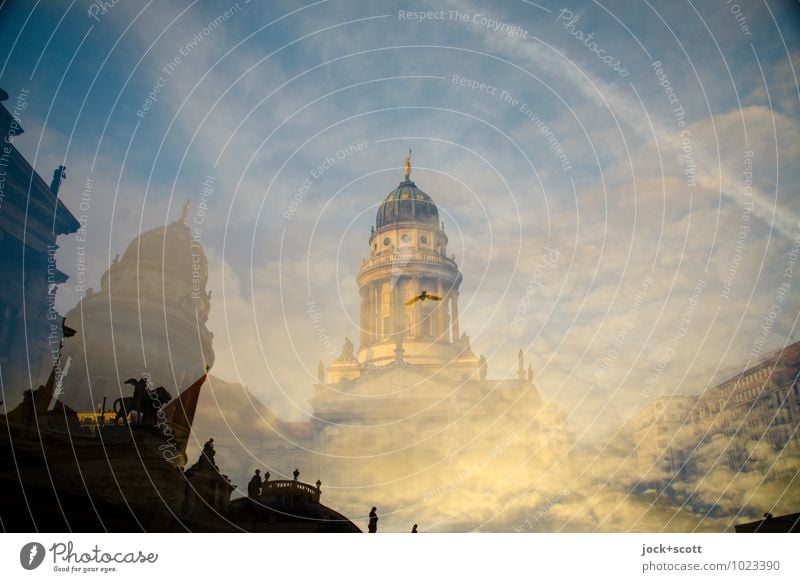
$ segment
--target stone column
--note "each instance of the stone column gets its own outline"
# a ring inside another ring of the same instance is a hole
[[[437,296],[442,298],[442,302],[438,302],[437,308],[436,326],[434,330],[434,337],[440,341],[449,342],[449,334],[447,328],[447,299],[444,295],[444,285],[441,278],[437,278]]]
[[[389,325],[390,335],[395,336],[399,329],[398,320],[398,291],[400,280],[399,277],[395,285],[391,287],[391,279],[390,282],[389,296],[390,308],[390,315],[389,317],[390,321]]]
[[[382,338],[382,298],[382,285],[380,281],[374,282],[375,288],[375,309],[374,313],[375,323],[375,339],[378,343]]]
[[[366,302],[365,306],[366,310],[365,324],[366,330],[367,344],[370,345],[373,343],[374,329],[373,325],[374,315],[374,306],[373,302],[374,298],[373,285],[370,283],[365,286],[366,298]]]
[[[370,284],[370,322],[371,344],[375,344],[378,340],[379,327],[378,326],[378,284],[374,282]]]
[[[412,308],[412,319],[409,334],[412,337],[416,338],[421,337],[422,333],[421,320],[423,315],[422,310],[422,301],[417,301]],[[421,286],[418,278],[414,278],[411,284],[412,294],[411,292],[412,297],[418,297],[421,293]]]
[[[454,290],[450,293],[451,301],[451,321],[452,341],[454,342],[459,341],[460,337],[458,315],[458,291]]]
[[[369,286],[365,285],[359,290],[360,298],[360,346],[366,346],[369,342]]]

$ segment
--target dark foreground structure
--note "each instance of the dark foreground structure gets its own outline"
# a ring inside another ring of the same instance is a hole
[[[775,517],[771,514],[767,513],[762,520],[740,524],[735,526],[736,533],[800,533],[800,513],[796,513]]]
[[[25,392],[21,404],[0,418],[0,530],[8,532],[61,531],[90,532],[186,532],[361,532],[349,519],[320,503],[321,483],[311,485],[298,481],[266,481],[248,497],[230,500],[236,488],[218,466],[212,438],[206,442],[198,461],[187,470],[183,469],[198,397],[206,376],[200,378],[176,398],[164,404],[163,389],[148,388],[144,380],[131,380],[135,395],[115,403],[116,414],[99,413],[88,420],[55,399],[56,372],[52,372],[46,385]]]
[[[58,197],[59,189],[67,174],[64,166],[56,167],[50,185],[33,168],[13,143],[24,132],[20,118],[27,109],[27,90],[20,91],[10,102],[6,91],[0,90],[0,380],[6,394],[0,394],[0,401],[8,400],[10,386],[31,387],[45,380],[57,356],[62,330],[59,317],[54,308],[56,287],[69,278],[57,268],[55,258],[58,236],[77,232],[81,224]]]
[[[212,295],[205,289],[208,261],[187,227],[188,200],[176,222],[144,232],[132,242],[121,261],[115,259],[101,278],[100,293],[87,288],[80,304],[70,314],[72,329],[55,309],[56,288],[68,279],[56,266],[57,238],[85,228],[85,216],[75,217],[58,197],[67,168],[58,165],[49,186],[11,142],[22,133],[21,117],[27,107],[27,90],[23,90],[6,106],[0,103],[0,491],[0,532],[99,532],[180,531],[360,532],[350,520],[320,503],[321,482],[314,486],[295,480],[259,483],[246,498],[231,499],[237,488],[218,466],[212,438],[207,441],[198,460],[187,471],[187,450],[201,389],[213,360],[212,335],[205,327]],[[149,367],[136,357],[116,357],[141,341]],[[169,390],[180,393],[175,399],[166,388],[151,386],[150,376],[175,378]],[[119,379],[148,368],[148,378]],[[0,102],[8,100],[8,94],[0,88]],[[80,341],[65,341],[76,334]],[[182,388],[202,374],[190,387]]]

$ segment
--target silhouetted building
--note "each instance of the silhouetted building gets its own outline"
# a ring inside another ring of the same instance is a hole
[[[213,365],[212,333],[206,327],[210,306],[210,293],[206,289],[208,274],[207,258],[199,241],[194,239],[187,224],[188,201],[179,220],[150,230],[133,239],[120,259],[116,260],[102,276],[100,290],[87,289],[85,297],[67,315],[68,323],[78,331],[76,337],[65,341],[62,362],[70,361],[69,372],[64,376],[62,401],[78,411],[97,411],[105,396],[109,404],[124,391],[119,380],[146,374],[158,379],[173,394],[205,372],[206,367]]]
[[[800,533],[800,513],[791,514],[775,517],[768,513],[764,515],[763,519],[756,521],[735,525],[735,529],[736,533]]]
[[[130,408],[138,420],[129,423],[125,420],[88,426],[80,422],[77,413],[57,399],[52,409],[48,406],[55,393],[55,374],[51,373],[47,383],[34,392],[25,394],[21,404],[0,418],[0,486],[4,493],[0,498],[0,516],[7,531],[32,531],[36,529],[55,531],[171,531],[177,528],[185,478],[182,472],[185,444],[175,438],[178,427],[192,422],[192,411],[183,408],[183,399],[177,398],[167,405],[155,398],[157,390],[147,389],[138,403]],[[198,390],[206,378],[202,377],[186,391]]]
[[[55,373],[51,373],[47,384],[26,393],[21,404],[6,415],[0,415],[0,522],[5,531],[109,531],[113,532],[162,531],[360,532],[349,519],[320,503],[321,481],[314,486],[297,480],[267,481],[253,498],[230,499],[236,488],[220,468],[225,459],[217,459],[212,438],[205,444],[197,462],[184,472],[186,444],[194,418],[194,404],[207,377],[203,376],[166,405],[155,399],[156,389],[147,388],[148,395],[130,409],[138,420],[109,422],[88,427],[79,422],[77,413],[57,400],[53,409],[47,408],[55,389]]]
[[[0,371],[8,408],[17,402],[13,401],[25,389],[34,387],[46,379],[57,358],[59,344],[62,338],[62,319],[54,307],[57,285],[66,281],[68,277],[56,267],[57,237],[78,231],[79,223],[56,195],[63,176],[63,168],[58,168],[50,187],[11,142],[24,131],[15,114],[25,110],[27,96],[23,91],[11,105],[15,115],[0,102],[0,258]]]
[[[263,483],[258,495],[252,497],[241,497],[230,502],[229,518],[247,531],[257,532],[360,533],[360,529],[350,520],[340,513],[320,503],[321,491],[321,482],[317,481],[316,486],[292,478],[292,480],[270,480]]]
[[[214,461],[204,452],[200,456],[197,462],[185,471],[186,483],[184,492],[183,511],[184,515],[192,515],[195,521],[210,525],[212,530],[220,515],[228,514],[231,493],[236,489],[226,474],[222,474]]]

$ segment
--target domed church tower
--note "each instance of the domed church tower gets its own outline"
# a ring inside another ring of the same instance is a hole
[[[520,349],[516,378],[489,379],[487,359],[472,353],[467,335],[459,333],[458,298],[462,275],[453,257],[447,257],[447,236],[434,200],[411,180],[410,154],[406,160],[404,180],[381,202],[369,240],[369,257],[363,260],[357,278],[360,294],[360,346],[346,338],[339,356],[327,366],[320,362],[313,396],[309,402],[314,415],[308,423],[313,439],[311,467],[344,496],[336,501],[345,505],[353,498],[352,486],[362,492],[367,485],[375,499],[428,498],[431,490],[441,484],[441,462],[474,468],[483,459],[496,457],[502,463],[531,458],[530,451],[548,451],[559,459],[570,442],[561,413],[540,398],[530,368],[526,376],[524,354]],[[504,438],[511,433],[525,436],[499,454],[496,449],[498,433]],[[273,439],[272,450],[280,451],[284,444]],[[532,462],[530,476],[542,468]]]
[[[363,260],[357,279],[360,291],[360,342],[358,357],[334,363],[329,370],[329,382],[356,377],[360,365],[361,371],[384,367],[398,362],[461,378],[475,372],[479,365],[479,358],[470,351],[468,338],[459,334],[458,294],[462,276],[453,257],[447,257],[448,238],[433,199],[411,181],[410,151],[406,159],[404,180],[385,199],[378,208],[376,222],[369,239],[370,257]]]
[[[79,411],[97,410],[105,396],[107,409],[119,396],[130,396],[131,387],[124,384],[125,380],[149,374],[155,386],[163,385],[174,397],[205,373],[205,366],[213,364],[212,334],[206,326],[210,308],[210,294],[206,289],[208,274],[207,259],[199,241],[194,239],[186,222],[189,207],[187,202],[179,219],[167,225],[144,232],[130,243],[120,259],[116,259],[102,277],[99,292],[88,288],[84,299],[66,315],[69,326],[79,332],[64,342],[62,353],[62,368],[69,359],[69,366],[63,379],[63,402]]]

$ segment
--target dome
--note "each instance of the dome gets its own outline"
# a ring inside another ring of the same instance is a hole
[[[182,271],[195,266],[203,277],[207,274],[207,258],[199,244],[193,244],[190,228],[181,219],[168,225],[151,229],[142,233],[129,244],[121,259],[122,263],[141,264],[150,262],[161,265],[174,267]]]
[[[389,193],[385,200],[379,206],[376,219],[376,229],[392,224],[403,222],[412,222],[428,224],[438,226],[439,222],[438,209],[430,196],[418,188],[413,181],[407,179],[398,185],[396,189]]]
[[[174,395],[204,373],[206,366],[214,363],[213,336],[206,325],[211,307],[211,295],[207,288],[208,262],[199,239],[194,239],[182,216],[178,221],[143,232],[131,241],[122,256],[112,262],[100,277],[100,293],[86,287],[86,296],[66,315],[80,333],[80,341],[64,342],[62,358],[72,357],[72,368],[64,383],[64,402],[76,410],[95,410],[104,396],[119,395],[119,378],[140,377],[144,370]]]
[[[117,297],[130,292],[136,293],[139,302],[148,297],[162,307],[169,304],[176,309],[186,309],[193,313],[197,310],[204,323],[210,308],[210,293],[207,289],[208,275],[208,260],[198,238],[194,239],[190,229],[185,222],[186,216],[182,215],[180,219],[165,226],[160,226],[144,232],[132,240],[121,257],[117,257],[101,277],[101,290],[112,290]]]

